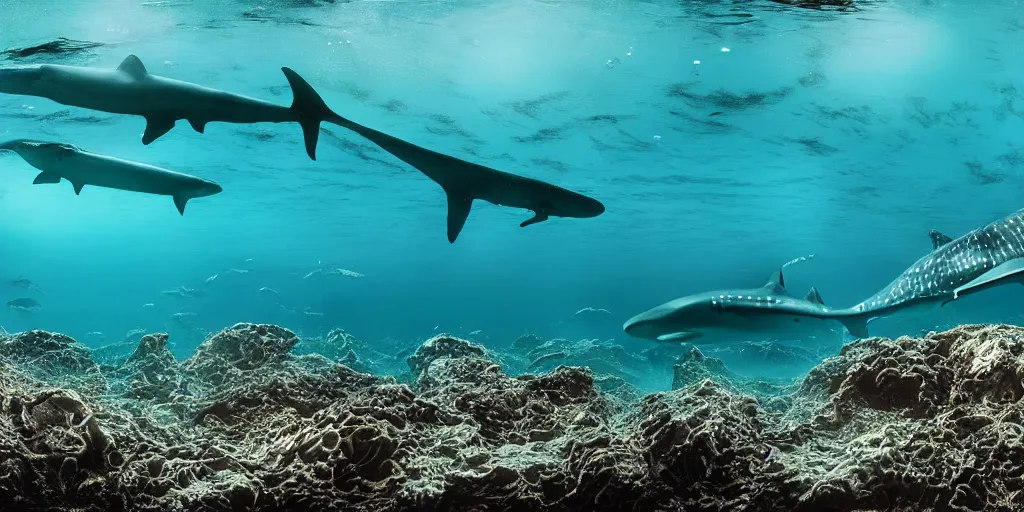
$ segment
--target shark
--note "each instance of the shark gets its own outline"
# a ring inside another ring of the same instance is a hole
[[[835,319],[843,323],[851,335],[863,338],[868,336],[868,322],[910,309],[920,310],[944,306],[963,297],[1008,284],[1024,285],[1024,208],[954,239],[936,230],[929,231],[933,249],[909,266],[906,270],[878,292],[852,307],[813,313],[822,318]]]
[[[179,213],[183,215],[188,201],[193,198],[210,196],[222,192],[222,187],[216,183],[202,178],[149,165],[86,151],[72,144],[24,139],[19,139],[0,143],[0,151],[10,151],[16,153],[30,165],[41,171],[34,180],[32,184],[57,184],[63,179],[72,183],[75,194],[79,196],[85,184],[128,191],[171,196]]]
[[[303,130],[306,151],[310,159],[315,160],[321,122],[333,114],[321,97],[303,78],[290,68],[281,68],[292,89],[294,102],[289,106],[279,105],[262,100],[207,87],[150,73],[140,58],[133,54],[126,57],[116,69],[50,64],[0,67],[0,93],[43,97],[64,105],[117,114],[141,116],[147,121],[141,143],[149,145],[173,129],[178,120],[186,120],[195,131],[202,134],[209,122],[248,123],[269,123],[297,122]]]
[[[545,221],[552,217],[593,218],[605,212],[605,206],[597,199],[543,181],[498,170],[463,160],[422,147],[344,118],[335,114],[328,121],[353,131],[417,170],[436,183],[445,191],[447,203],[447,236],[450,243],[454,244],[468,219],[474,200],[483,200],[499,206],[520,208],[532,211],[534,215],[520,224],[520,228]]]
[[[444,189],[448,205],[448,240],[453,244],[465,225],[474,201],[478,199],[502,206],[521,208],[535,212],[534,216],[519,225],[524,227],[556,217],[590,218],[602,214],[606,209],[600,201],[556,185],[483,166],[430,150],[346,119],[330,109],[313,87],[297,73],[288,67],[281,68],[293,92],[293,103],[286,106],[152,74],[137,55],[129,55],[114,69],[48,64],[0,68],[0,93],[41,97],[66,105],[117,114],[143,116],[147,121],[142,141],[145,146],[152,143],[170,131],[178,120],[186,120],[196,132],[203,133],[208,122],[251,123],[297,122],[302,128],[307,155],[315,161],[321,123],[326,122],[346,128],[364,137],[399,159],[417,169]]]
[[[840,322],[854,338],[869,338],[868,324],[877,319],[913,310],[920,311],[941,307],[961,298],[1008,284],[1024,285],[1024,208],[1015,212],[969,232],[955,239],[935,229],[928,231],[933,248],[878,292],[849,308],[830,308],[822,303],[815,306],[784,300],[776,306],[765,307],[765,303],[773,303],[779,296],[768,293],[768,298],[758,299],[758,295],[720,294],[717,299],[707,293],[700,297],[713,310],[750,315],[756,311],[765,325],[776,321],[773,317],[795,321],[799,318]],[[658,324],[656,308],[630,320],[624,327],[638,333],[646,333]],[[660,316],[669,316],[668,302]],[[672,339],[668,332],[665,339]],[[735,321],[727,323],[735,327]]]
[[[755,288],[708,291],[678,298],[637,314],[624,323],[623,329],[626,334],[637,338],[667,342],[711,343],[726,340],[742,341],[737,336],[771,333],[781,338],[799,340],[833,335],[841,327],[826,315],[828,311],[817,288],[811,287],[804,298],[795,297],[786,288],[782,269],[773,273],[765,285]]]

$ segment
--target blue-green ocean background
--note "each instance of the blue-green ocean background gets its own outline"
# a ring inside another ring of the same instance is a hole
[[[620,327],[630,316],[674,297],[706,290],[760,285],[784,262],[809,253],[816,258],[787,268],[787,285],[798,295],[814,284],[828,305],[847,306],[873,294],[930,249],[929,228],[954,237],[1024,207],[1024,13],[1019,2],[939,2],[922,0],[862,3],[859,12],[815,11],[767,2],[578,1],[412,2],[75,1],[43,2],[0,0],[0,51],[63,38],[104,43],[99,48],[51,58],[12,59],[0,64],[51,62],[112,68],[133,53],[154,73],[289,105],[292,97],[280,68],[287,65],[303,75],[340,115],[431,149],[582,192],[603,201],[608,212],[594,219],[561,219],[518,228],[530,213],[478,203],[454,246],[445,239],[445,196],[438,185],[356,135],[326,124],[315,163],[306,158],[298,125],[210,125],[202,136],[183,123],[149,147],[140,143],[145,120],[68,108],[37,97],[0,96],[0,137],[46,139],[202,176],[223,185],[223,194],[191,201],[181,217],[170,199],[88,186],[77,198],[69,185],[32,186],[35,170],[14,155],[0,155],[0,279],[28,277],[44,288],[43,309],[31,319],[0,310],[0,324],[11,332],[35,328],[65,333],[94,346],[120,340],[128,330],[169,331],[180,358],[202,341],[170,320],[176,312],[196,313],[197,328],[212,332],[241,321],[275,323],[312,337],[338,326],[364,340],[391,338],[419,341],[435,333],[482,331],[487,344],[506,345],[521,334],[608,339],[637,351],[655,343],[626,338]],[[1007,286],[917,317],[896,317],[872,323],[872,334],[894,336],[974,322],[1020,322],[1024,290]],[[204,298],[178,300],[160,293],[181,286],[204,288]],[[301,276],[327,266],[349,269],[366,277]],[[581,322],[572,315],[584,306],[608,309],[608,318]],[[27,293],[7,286],[0,291],[5,302]],[[281,292],[276,299],[257,292],[263,286]]]

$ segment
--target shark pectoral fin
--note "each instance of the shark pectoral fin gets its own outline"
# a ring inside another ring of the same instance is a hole
[[[838,319],[852,336],[858,338],[865,338],[869,337],[867,325],[868,318],[863,315],[859,315],[855,316],[843,317]]]
[[[122,61],[122,63],[118,66],[117,70],[127,73],[136,79],[140,79],[146,76],[148,72],[141,60],[136,55],[131,54]]]
[[[1007,261],[991,269],[975,279],[955,289],[953,293],[953,300],[957,299],[965,295],[977,292],[993,287],[1005,284],[1016,283],[1024,284],[1024,257]]]
[[[547,214],[535,211],[535,216],[521,223],[519,227],[524,227],[541,222],[548,220],[550,218]]]
[[[72,182],[73,187],[76,195],[80,195],[81,192],[84,186],[84,183],[80,183]]]
[[[178,210],[181,215],[184,215],[185,208],[189,198],[177,195],[173,196],[174,203]]]
[[[61,176],[58,174],[44,171],[37,175],[32,184],[55,184],[61,182]]]
[[[468,196],[456,193],[446,190],[448,207],[447,224],[447,233],[449,242],[454,243],[463,228],[471,210],[473,198]]]
[[[146,117],[147,123],[142,141],[145,146],[150,144],[171,130],[175,125],[176,120],[168,118],[154,118]]]
[[[188,121],[192,128],[198,133],[203,134],[206,126],[207,122],[193,119],[189,119]]]
[[[662,335],[657,337],[657,340],[663,342],[680,342],[692,340],[703,336],[699,333],[691,332],[678,332]]]

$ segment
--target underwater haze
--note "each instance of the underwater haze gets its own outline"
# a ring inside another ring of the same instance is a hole
[[[801,297],[813,284],[829,306],[847,307],[874,293],[932,248],[927,232],[934,228],[954,238],[1024,207],[1024,63],[1024,19],[1018,2],[954,3],[925,0],[861,3],[858,8],[805,9],[778,2],[578,1],[87,1],[35,2],[0,0],[0,65],[59,64],[115,69],[128,55],[137,55],[151,73],[288,106],[293,99],[282,66],[300,73],[340,116],[434,151],[577,191],[601,201],[608,210],[595,218],[557,218],[520,228],[531,212],[477,201],[456,243],[447,240],[445,191],[421,173],[349,130],[324,124],[315,162],[305,156],[301,129],[294,123],[244,125],[213,122],[199,135],[185,121],[150,145],[140,143],[146,120],[66,106],[33,96],[0,95],[0,139],[34,139],[70,143],[89,151],[201,176],[224,187],[221,194],[193,199],[181,216],[169,197],[88,186],[77,197],[69,184],[32,185],[37,170],[13,153],[0,153],[0,279],[31,279],[42,291],[3,287],[4,302],[27,295],[43,305],[34,315],[10,307],[0,311],[0,324],[10,332],[39,329],[66,334],[93,347],[121,341],[131,329],[169,333],[177,357],[186,357],[207,335],[240,322],[277,324],[306,337],[323,337],[336,327],[366,341],[397,339],[414,343],[445,331],[491,346],[506,346],[521,335],[609,340],[637,352],[660,343],[630,338],[621,329],[629,317],[676,297],[708,290],[758,287],[786,262],[807,254],[815,257],[786,268],[786,287]],[[872,335],[897,336],[969,323],[1020,323],[1021,287],[1003,287],[918,315],[886,318],[872,325]],[[608,314],[575,315],[588,306]]]

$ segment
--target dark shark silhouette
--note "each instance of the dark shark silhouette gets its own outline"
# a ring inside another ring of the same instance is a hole
[[[0,93],[44,97],[62,104],[112,113],[143,116],[147,122],[142,144],[150,144],[173,128],[177,120],[185,119],[198,133],[203,133],[207,123],[216,121],[233,123],[296,122],[302,127],[307,155],[314,161],[321,122],[330,122],[354,131],[423,173],[445,189],[448,202],[448,239],[453,244],[467,220],[474,199],[479,199],[503,206],[523,208],[534,212],[534,216],[522,223],[522,227],[544,221],[553,216],[585,218],[600,215],[606,209],[601,202],[581,194],[541,181],[496,170],[426,149],[343,118],[330,109],[313,87],[289,67],[281,68],[293,91],[293,104],[289,107],[151,74],[137,56],[129,55],[116,70],[50,64],[0,68]]]
[[[542,181],[497,170],[462,160],[424,148],[354,122],[332,113],[326,120],[355,132],[421,172],[443,188],[446,194],[448,203],[447,232],[449,242],[454,243],[463,228],[475,199],[481,199],[500,206],[523,208],[534,212],[534,216],[519,225],[524,227],[547,220],[552,216],[583,218],[596,217],[605,211],[604,205],[596,199]]]
[[[294,71],[286,67],[282,69],[293,90],[294,99],[290,107],[152,74],[137,56],[131,54],[115,69],[49,64],[0,68],[0,93],[43,97],[61,104],[111,113],[142,116],[146,119],[146,128],[142,140],[143,144],[150,144],[171,130],[178,120],[187,120],[195,131],[203,133],[208,122],[250,123],[273,122],[298,122],[302,128],[307,154],[314,161],[321,120],[331,113],[318,93]]]

